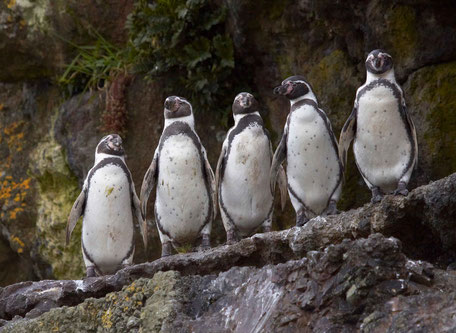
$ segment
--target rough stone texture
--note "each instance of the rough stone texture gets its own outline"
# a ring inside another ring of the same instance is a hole
[[[249,89],[260,101],[262,114],[276,144],[280,137],[288,110],[287,101],[272,94],[272,88],[288,75],[303,74],[310,81],[323,108],[331,119],[336,135],[351,111],[356,89],[365,80],[364,57],[373,48],[383,47],[393,55],[398,79],[403,86],[410,112],[417,126],[420,158],[409,187],[413,188],[456,172],[456,155],[454,149],[456,121],[456,22],[454,18],[456,3],[450,0],[436,2],[427,0],[347,1],[261,1],[216,0],[228,6],[226,30],[232,38],[235,49],[236,74],[248,85],[236,89]],[[56,88],[56,79],[62,72],[62,65],[71,61],[75,51],[64,39],[83,45],[92,42],[88,27],[93,27],[111,42],[122,47],[127,37],[124,27],[125,19],[133,4],[133,0],[94,1],[0,0],[0,207],[1,244],[6,247],[0,259],[20,275],[7,274],[0,284],[40,278],[81,278],[81,257],[76,233],[69,249],[62,249],[64,217],[76,190],[73,172],[80,186],[92,163],[94,147],[102,135],[100,118],[105,106],[102,92],[86,93],[68,98]],[[162,113],[166,80],[149,83],[137,75],[127,91],[127,135],[124,141],[128,157],[127,161],[138,190],[164,125]],[[215,106],[213,112],[202,113],[195,109],[197,128],[214,168],[228,123]],[[361,206],[370,200],[370,194],[359,174],[350,153],[348,168],[339,209],[346,210]],[[150,253],[144,253],[138,236],[135,263],[160,257],[160,246],[156,229],[150,216]],[[406,222],[409,227],[400,238],[409,233],[417,239],[417,244],[429,244],[438,238],[426,222],[421,230]],[[289,201],[285,213],[275,208],[274,229],[284,229],[294,225],[294,212]],[[444,254],[444,244],[439,241],[431,254],[424,254],[426,259],[447,263],[454,254]],[[219,218],[213,226],[212,244],[216,245],[224,242],[224,231]],[[65,177],[69,182],[53,181],[54,187],[42,187],[43,178],[56,180]],[[412,255],[411,242],[404,244],[406,255]],[[71,260],[78,264],[69,268]],[[56,168],[56,175],[47,175]],[[233,97],[240,91],[232,91]],[[423,252],[418,246],[417,253]]]
[[[95,332],[100,330],[108,332],[203,332],[325,332],[332,331],[355,332],[361,330],[366,332],[392,329],[399,332],[412,331],[419,327],[425,331],[432,329],[444,332],[455,328],[451,310],[455,294],[446,292],[455,287],[456,273],[436,270],[429,264],[409,260],[401,251],[401,241],[375,233],[367,238],[329,246],[323,251],[311,251],[302,259],[289,261],[283,264],[267,265],[261,268],[249,267],[234,267],[225,272],[200,276],[205,272],[194,271],[187,276],[174,271],[158,272],[150,279],[138,279],[118,292],[111,293],[100,299],[89,298],[78,306],[52,309],[35,319],[16,319],[4,325],[3,330],[10,332]],[[42,293],[49,294],[49,303],[43,305],[39,311],[52,305],[53,296],[63,291],[58,286]],[[27,317],[33,318],[37,313],[32,310]],[[83,291],[86,286],[79,286]]]
[[[226,271],[235,266],[260,267],[285,263],[284,267],[296,267],[293,261],[307,256],[310,261],[303,261],[311,277],[324,276],[323,271],[330,269],[326,274],[344,274],[344,278],[336,276],[334,281],[321,287],[325,291],[341,288],[351,306],[344,304],[337,305],[342,312],[359,315],[358,307],[378,282],[387,281],[383,287],[393,289],[404,288],[397,279],[406,279],[424,285],[432,285],[431,264],[406,260],[406,253],[410,258],[426,258],[445,267],[455,261],[456,239],[455,235],[456,197],[456,173],[449,177],[416,189],[407,197],[387,197],[382,202],[328,218],[315,218],[302,227],[283,231],[256,235],[231,246],[222,246],[203,252],[176,255],[125,268],[114,275],[77,281],[76,280],[25,282],[3,288],[0,292],[0,319],[12,320],[16,315],[34,317],[54,307],[65,305],[75,305],[87,298],[104,296],[108,292],[117,291],[141,277],[152,278],[158,271],[177,271],[184,275],[210,275]],[[323,299],[311,295],[303,296],[310,304],[307,310],[318,308],[326,302],[339,304],[331,293]],[[266,268],[255,281],[257,288],[272,291],[274,287],[261,285],[275,278]],[[388,260],[394,268],[394,274],[376,267],[378,256]],[[347,260],[360,271],[344,270],[339,265],[335,268],[328,264],[332,259],[335,264]],[[241,280],[238,285],[242,284],[242,277],[250,276],[241,269],[232,275],[239,274]],[[377,299],[371,303],[363,303],[362,311],[378,303]],[[195,304],[188,307],[198,312],[198,301],[191,297]],[[368,236],[369,240],[348,241],[348,239]],[[317,251],[323,251],[328,256],[327,263],[321,259],[322,254]],[[401,240],[391,238],[386,240],[378,231],[388,236],[393,235]],[[205,286],[199,291],[195,291],[195,295],[204,295]],[[374,280],[368,278],[370,273],[376,275]],[[337,282],[345,287],[332,286]],[[233,303],[231,312],[237,308]],[[363,275],[358,282],[358,273]],[[258,292],[251,291],[253,297]],[[349,251],[351,255],[342,255]],[[372,268],[362,269],[366,265]],[[239,321],[235,320],[230,325]]]
[[[51,78],[58,72],[64,64],[69,62],[74,52],[68,41],[78,44],[83,44],[93,39],[89,32],[89,28],[96,30],[114,43],[124,43],[127,37],[124,28],[124,22],[133,5],[133,0],[115,0],[108,2],[79,0],[61,1],[39,0],[35,1],[23,0],[1,0],[0,5],[0,63],[2,67],[0,82],[13,82],[43,78]]]

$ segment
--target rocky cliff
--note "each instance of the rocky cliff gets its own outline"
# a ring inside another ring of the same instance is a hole
[[[0,262],[6,269],[0,271],[0,285],[5,286],[21,281],[34,281],[46,279],[80,279],[84,273],[79,241],[80,229],[76,229],[69,247],[64,248],[64,229],[70,208],[93,161],[94,149],[105,128],[104,110],[111,108],[108,88],[87,90],[59,85],[58,81],[78,52],[74,45],[95,45],[93,30],[121,51],[127,47],[131,31],[124,23],[139,1],[115,0],[109,2],[1,0],[0,7]],[[393,56],[397,77],[404,89],[408,108],[417,127],[420,159],[409,188],[416,188],[456,172],[456,22],[453,16],[456,6],[453,1],[312,1],[257,1],[217,0],[210,3],[225,8],[225,15],[217,29],[231,38],[233,50],[232,90],[226,93],[229,100],[242,90],[252,91],[261,104],[263,116],[275,142],[280,138],[287,113],[286,101],[274,96],[271,89],[290,74],[303,74],[312,85],[337,134],[351,111],[356,89],[364,80],[364,57],[373,48],[384,48]],[[300,255],[292,255],[295,251],[281,245],[271,256],[278,260],[262,260],[262,256],[230,262],[226,267],[189,274],[178,269],[168,278],[176,282],[176,288],[170,286],[176,298],[163,298],[164,304],[171,301],[170,313],[180,308],[188,317],[182,329],[201,316],[189,308],[200,306],[208,321],[220,322],[209,299],[199,300],[200,304],[188,305],[199,283],[217,284],[218,275],[235,266],[279,265],[268,268],[234,268],[226,273],[226,278],[257,276],[258,280],[276,270],[311,272],[305,259],[307,251],[321,250],[334,243],[339,254],[362,248],[370,241],[363,240],[341,243],[344,238],[366,237],[375,231],[399,239],[394,250],[412,260],[425,260],[443,269],[455,262],[454,229],[455,212],[450,199],[443,201],[438,198],[455,190],[444,186],[442,182],[432,198],[424,197],[419,187],[410,197],[396,200],[387,198],[379,205],[351,211],[340,216],[310,223],[304,229]],[[172,74],[151,81],[140,73],[132,76],[116,94],[124,125],[127,158],[136,186],[140,186],[163,127],[162,106],[172,79]],[[208,110],[196,110],[197,129],[214,167],[230,120],[218,104]],[[369,201],[370,195],[350,156],[340,209],[347,210],[359,207]],[[343,313],[340,326],[360,327],[359,321],[371,310],[373,325],[387,325],[394,317],[365,306],[356,309],[353,321],[347,324]],[[138,237],[135,263],[158,259],[160,252],[158,235],[151,219],[149,240],[150,250],[145,254]],[[275,209],[274,230],[282,230],[294,225],[294,214],[288,202],[286,212]],[[167,278],[157,276],[153,283],[142,279],[143,300],[153,297],[153,288]],[[215,221],[213,245],[224,244],[224,232],[220,221]],[[71,302],[52,301],[47,308],[57,305],[75,305],[83,300],[70,293]],[[138,307],[131,314],[133,327],[139,327],[143,309]],[[105,309],[95,301],[92,315],[102,320]],[[389,241],[377,236],[370,240],[377,247],[386,247]],[[100,297],[130,283],[130,280],[92,296]],[[421,306],[420,299],[407,298],[404,308]],[[451,286],[451,274],[443,272],[434,275]],[[309,317],[313,327],[326,327],[321,318]],[[271,323],[269,316],[259,327],[275,330]],[[233,312],[240,304],[228,309],[229,297],[218,304]],[[220,294],[227,296],[236,290],[227,285]],[[438,296],[430,296],[424,304],[438,304]],[[317,308],[326,309],[327,303],[319,303],[323,296],[311,296],[320,299]],[[321,287],[323,282],[316,276],[312,281]],[[227,322],[225,329],[233,329],[234,322]],[[252,290],[265,287],[252,282]],[[16,313],[12,312],[2,318],[10,320]],[[403,317],[394,323],[410,323]],[[285,293],[279,282],[277,293]],[[111,323],[124,322],[120,317]]]
[[[222,246],[200,253],[180,254],[125,268],[111,276],[74,280],[23,282],[0,289],[0,315],[4,332],[93,332],[97,331],[116,332],[323,332],[334,331],[393,332],[428,331],[450,332],[456,328],[453,318],[456,278],[453,262],[446,271],[440,268],[439,261],[455,250],[456,173],[449,177],[416,189],[407,198],[387,196],[381,203],[364,207],[326,218],[315,218],[302,227],[256,235],[231,246]],[[436,265],[417,259],[425,257]]]

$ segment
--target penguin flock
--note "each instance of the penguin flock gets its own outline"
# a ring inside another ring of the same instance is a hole
[[[162,246],[162,257],[172,254],[174,249],[187,244],[198,245],[201,250],[209,249],[212,223],[219,209],[227,237],[227,244],[231,244],[256,232],[261,227],[264,232],[271,231],[275,188],[278,183],[283,210],[288,193],[296,214],[296,225],[301,226],[314,216],[338,214],[337,205],[341,192],[348,151],[352,140],[355,160],[359,171],[372,193],[372,202],[379,202],[384,194],[408,195],[407,186],[418,159],[418,150],[415,126],[407,111],[403,92],[395,79],[392,57],[381,49],[370,52],[366,60],[366,81],[357,91],[353,110],[342,129],[338,144],[329,119],[320,107],[310,84],[301,76],[290,76],[273,90],[274,94],[282,95],[290,101],[290,109],[279,145],[274,153],[269,134],[260,115],[258,102],[251,93],[243,92],[236,96],[232,105],[234,125],[226,135],[214,174],[199,136],[196,132],[192,106],[184,97],[169,96],[164,103],[164,128],[150,165],[144,177],[139,198],[136,193],[131,174],[125,162],[125,154],[120,136],[114,133],[103,137],[96,148],[94,165],[85,179],[82,190],[70,211],[66,233],[67,245],[79,217],[83,216],[82,251],[88,277],[115,273],[119,269],[132,264],[134,252],[134,218],[139,224],[145,248],[147,248],[147,205],[150,194],[155,189],[154,216]],[[286,170],[282,165],[286,159]]]

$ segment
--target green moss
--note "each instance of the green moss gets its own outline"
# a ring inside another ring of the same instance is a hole
[[[427,67],[417,72],[411,77],[407,86],[408,94],[406,97],[410,102],[410,109],[415,118],[415,122],[419,125],[418,130],[418,134],[419,150],[421,155],[419,158],[425,161],[430,166],[429,175],[432,179],[438,179],[456,171],[456,68],[456,62],[451,63]]]
[[[168,332],[166,326],[172,319],[176,311],[176,299],[180,294],[177,288],[178,282],[181,281],[179,273],[168,270],[168,272],[157,272],[152,279],[138,279],[118,292],[110,293],[100,299],[90,298],[76,306],[55,308],[35,319],[13,323],[7,327],[7,331],[12,333],[49,332],[128,332],[138,328],[140,332]]]
[[[357,75],[355,67],[349,60],[347,55],[342,50],[335,50],[323,58],[314,66],[310,70],[306,76],[308,80],[311,84],[321,106],[327,114],[330,119],[337,136],[346,119],[349,115],[352,109],[356,91],[361,82]]]
[[[38,209],[36,227],[36,235],[40,245],[39,250],[40,254],[52,267],[54,277],[58,279],[70,279],[79,278],[84,275],[85,270],[82,258],[80,243],[82,223],[78,224],[73,233],[70,245],[65,248],[65,230],[68,216],[72,206],[80,191],[77,179],[68,168],[63,148],[53,139],[50,133],[44,140],[37,145],[31,156],[31,174],[37,180],[39,196],[37,200]]]
[[[416,16],[414,8],[402,5],[399,5],[392,8],[391,12],[387,15],[386,20],[388,32],[388,36],[391,36],[392,40],[391,41],[395,56],[400,59],[414,58],[418,40]]]

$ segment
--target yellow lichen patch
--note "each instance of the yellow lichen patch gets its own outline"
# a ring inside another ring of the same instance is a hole
[[[25,245],[24,242],[19,239],[19,237],[15,236],[11,236],[11,242],[16,245],[17,249],[16,251],[20,254],[23,253]]]
[[[125,288],[125,291],[129,293],[133,293],[137,291],[136,286],[134,281],[132,284]]]
[[[30,184],[31,178],[24,179],[18,182],[14,181],[11,176],[6,176],[0,183],[0,206],[6,209],[8,219],[13,220],[17,218],[17,214],[23,211],[25,206],[26,206],[25,199],[30,188]],[[1,213],[1,218],[5,217],[5,214]]]
[[[7,161],[0,164],[0,168],[10,168],[11,164],[11,158],[14,154],[23,150],[24,138],[24,132],[21,132],[20,129],[24,123],[23,121],[17,121],[19,122],[14,122],[5,127],[2,132],[3,132],[9,150],[9,154],[7,158]],[[0,135],[0,144],[3,140]]]
[[[16,0],[8,0],[10,1],[6,1],[7,7],[9,9],[13,8],[15,6],[16,2]]]
[[[17,214],[20,212],[24,211],[24,209],[19,207],[17,207],[15,208],[9,212],[9,219],[12,220],[17,218]]]
[[[102,321],[102,325],[104,328],[108,328],[108,329],[112,327],[112,323],[111,319],[112,315],[111,309],[109,309],[103,313],[101,320]]]

